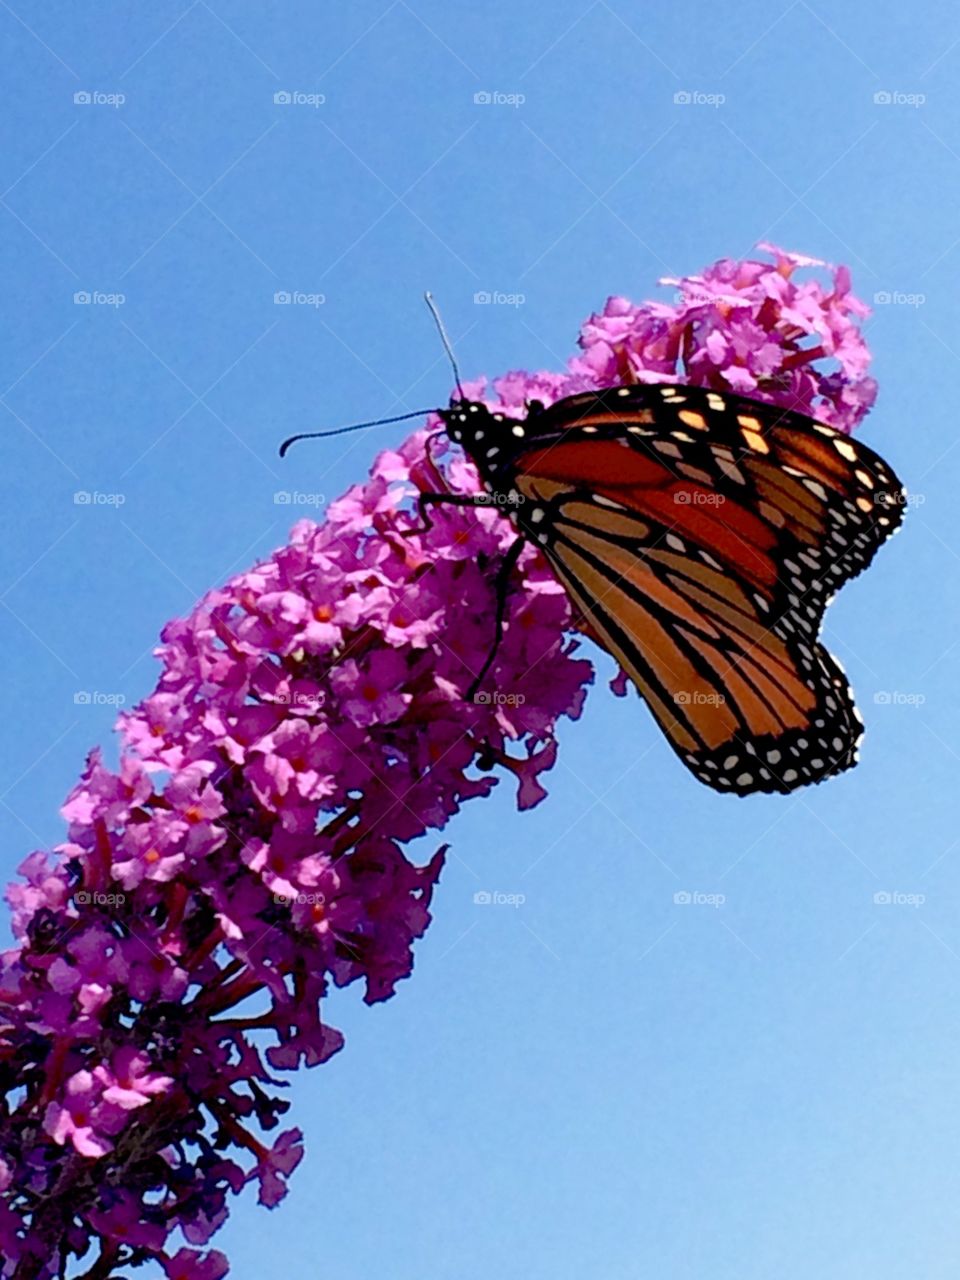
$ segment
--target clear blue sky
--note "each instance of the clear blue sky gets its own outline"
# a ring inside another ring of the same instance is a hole
[[[61,833],[57,809],[91,745],[109,739],[116,695],[133,702],[152,688],[157,631],[207,588],[281,542],[296,512],[273,501],[281,488],[333,496],[359,477],[390,432],[275,458],[286,433],[444,401],[449,377],[419,294],[429,286],[440,300],[466,374],[561,364],[582,317],[612,292],[650,297],[658,275],[685,272],[764,239],[853,266],[858,293],[924,296],[878,307],[868,326],[882,395],[863,432],[918,495],[904,530],[830,610],[826,638],[847,666],[869,726],[861,766],[850,775],[791,797],[735,802],[694,784],[637,703],[595,688],[581,723],[566,725],[548,803],[518,816],[510,789],[462,813],[415,976],[389,1005],[369,1011],[350,990],[332,1005],[348,1046],[329,1066],[297,1077],[290,1092],[309,1147],[288,1198],[272,1216],[245,1197],[221,1237],[239,1280],[274,1274],[347,1280],[580,1280],[953,1279],[960,1264],[960,845],[957,827],[957,410],[960,349],[960,21],[954,5],[851,0],[841,6],[747,0],[735,6],[514,0],[460,6],[436,0],[261,4],[245,0],[0,1],[4,68],[2,253],[0,635],[4,663],[0,822],[5,870]],[[525,894],[521,909],[473,906],[478,889]],[[473,304],[476,291],[525,294],[523,306]],[[722,907],[673,904],[678,891],[725,895]],[[273,304],[275,291],[326,295],[323,306]],[[74,504],[75,491],[124,495],[124,505]],[[721,106],[674,104],[682,91],[726,97]],[[126,295],[122,305],[73,303],[77,292]],[[282,92],[326,95],[323,105],[273,103]],[[476,92],[526,96],[522,105],[473,103]],[[874,904],[882,893],[924,896],[922,905]],[[74,104],[77,92],[127,98]]]

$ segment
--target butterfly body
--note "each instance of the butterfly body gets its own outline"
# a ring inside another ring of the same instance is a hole
[[[905,496],[898,480],[875,453],[827,425],[763,402],[697,387],[643,384],[575,395],[545,408],[533,402],[524,418],[513,418],[462,398],[441,413],[449,436],[474,460],[488,493],[526,539],[539,545],[592,635],[613,654],[647,702],[675,751],[702,782],[731,793],[785,792],[843,771],[854,763],[863,726],[840,665],[818,641],[823,612],[838,587],[862,570],[902,520]]]

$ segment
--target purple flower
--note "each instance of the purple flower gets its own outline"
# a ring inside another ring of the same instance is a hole
[[[272,1148],[265,1149],[253,1173],[260,1183],[259,1202],[269,1207],[274,1207],[286,1193],[286,1179],[301,1161],[304,1153],[302,1142],[303,1135],[299,1129],[291,1129],[279,1135]]]
[[[100,1110],[98,1092],[93,1075],[88,1071],[82,1069],[68,1078],[62,1092],[62,1102],[50,1102],[46,1109],[43,1124],[44,1130],[61,1146],[69,1140],[79,1154],[91,1157],[103,1156],[111,1149],[111,1143],[95,1132],[95,1124]]]
[[[477,493],[480,481],[471,462],[437,434],[435,419],[375,460],[370,478],[330,505],[324,522],[299,521],[285,547],[210,593],[161,632],[157,689],[119,719],[119,764],[112,770],[94,750],[63,808],[68,837],[53,853],[30,853],[8,894],[18,946],[0,955],[0,1058],[8,1096],[0,1114],[0,1236],[8,1270],[54,1280],[64,1259],[97,1249],[107,1261],[124,1253],[161,1264],[169,1280],[219,1280],[228,1270],[223,1254],[187,1248],[169,1254],[171,1232],[202,1246],[227,1218],[229,1197],[255,1178],[263,1205],[277,1205],[304,1150],[298,1128],[265,1142],[289,1107],[274,1073],[324,1063],[343,1046],[343,1035],[325,1020],[328,990],[360,982],[367,1004],[388,998],[413,968],[414,944],[428,927],[446,845],[422,865],[412,860],[406,842],[445,828],[459,808],[509,778],[522,810],[544,799],[543,777],[555,764],[558,720],[579,717],[594,670],[578,652],[569,600],[534,547],[523,550],[510,583],[504,634],[489,679],[513,698],[465,703],[465,693],[490,653],[496,568],[516,534],[495,509],[438,508],[424,531],[414,508],[420,492]],[[465,384],[465,392],[512,414],[587,389],[625,382],[684,381],[747,393],[853,429],[876,395],[859,322],[865,314],[845,270],[763,245],[774,259],[721,260],[699,274],[672,280],[674,300],[639,304],[616,296],[582,325],[579,351],[562,371],[518,372]]]
[[[111,869],[114,877],[125,890],[133,890],[145,879],[163,883],[173,880],[184,868],[186,861],[183,839],[186,833],[186,824],[172,821],[165,812],[145,822],[130,826],[124,831],[115,854]]]
[[[168,1280],[219,1280],[228,1273],[229,1267],[226,1256],[217,1250],[211,1250],[204,1254],[192,1249],[182,1248],[174,1255],[164,1261],[164,1269]]]
[[[374,652],[363,664],[347,658],[331,675],[331,684],[341,700],[341,711],[354,725],[365,726],[380,723],[390,723],[401,718],[412,700],[412,694],[399,691],[403,686],[408,670],[405,656],[389,650]],[[393,642],[389,635],[384,635],[389,644]]]
[[[89,1221],[102,1236],[129,1246],[144,1246],[152,1251],[162,1248],[167,1234],[163,1225],[157,1221],[144,1220],[142,1204],[137,1196],[122,1190],[112,1190],[103,1194],[101,1204],[89,1211]]]
[[[773,255],[775,262],[722,260],[696,275],[661,280],[677,289],[675,302],[635,305],[622,298],[609,298],[603,312],[590,317],[581,331],[582,355],[569,363],[571,374],[596,378],[596,385],[651,381],[683,382],[729,390],[796,409],[850,432],[856,427],[875,398],[876,385],[866,374],[870,356],[857,322],[870,312],[850,291],[850,273],[846,267],[831,268],[819,260],[764,244],[757,246]],[[818,267],[831,272],[830,288],[817,276],[798,282],[796,273]],[[830,357],[840,365],[835,373],[815,368],[814,361]],[[503,403],[515,400],[517,392],[512,386]],[[560,395],[580,389],[564,383]]]
[[[68,896],[67,880],[62,868],[51,868],[46,852],[38,851],[29,855],[18,867],[19,874],[27,879],[26,885],[15,883],[8,886],[5,897],[13,911],[12,927],[17,937],[23,937],[28,924],[41,909],[56,912],[63,908]]]
[[[149,1060],[144,1053],[139,1053],[127,1044],[116,1051],[109,1067],[102,1064],[95,1068],[93,1076],[103,1087],[102,1097],[104,1101],[128,1111],[143,1106],[149,1102],[154,1095],[165,1093],[173,1083],[172,1078],[151,1071]]]

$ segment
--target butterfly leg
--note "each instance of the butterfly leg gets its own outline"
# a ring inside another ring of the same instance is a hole
[[[443,493],[423,492],[418,495],[417,504],[418,515],[424,524],[411,527],[401,535],[407,537],[428,532],[433,526],[429,513],[429,506],[448,505],[463,507],[489,508],[491,504],[486,495],[459,495]]]
[[[498,570],[495,582],[496,607],[494,643],[480,671],[470,685],[465,695],[465,700],[472,701],[486,675],[493,663],[503,638],[509,580],[512,572],[518,561],[527,540],[522,536],[518,536],[505,554]]]

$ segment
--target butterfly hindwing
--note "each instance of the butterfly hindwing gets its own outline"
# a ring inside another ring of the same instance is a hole
[[[767,622],[748,587],[687,551],[666,548],[662,526],[629,527],[640,523],[576,494],[558,504],[550,542],[543,547],[548,560],[584,618],[635,683],[675,750],[699,779],[718,789],[744,794],[756,791],[785,792],[844,770],[852,765],[862,729],[843,673],[824,648]]]

